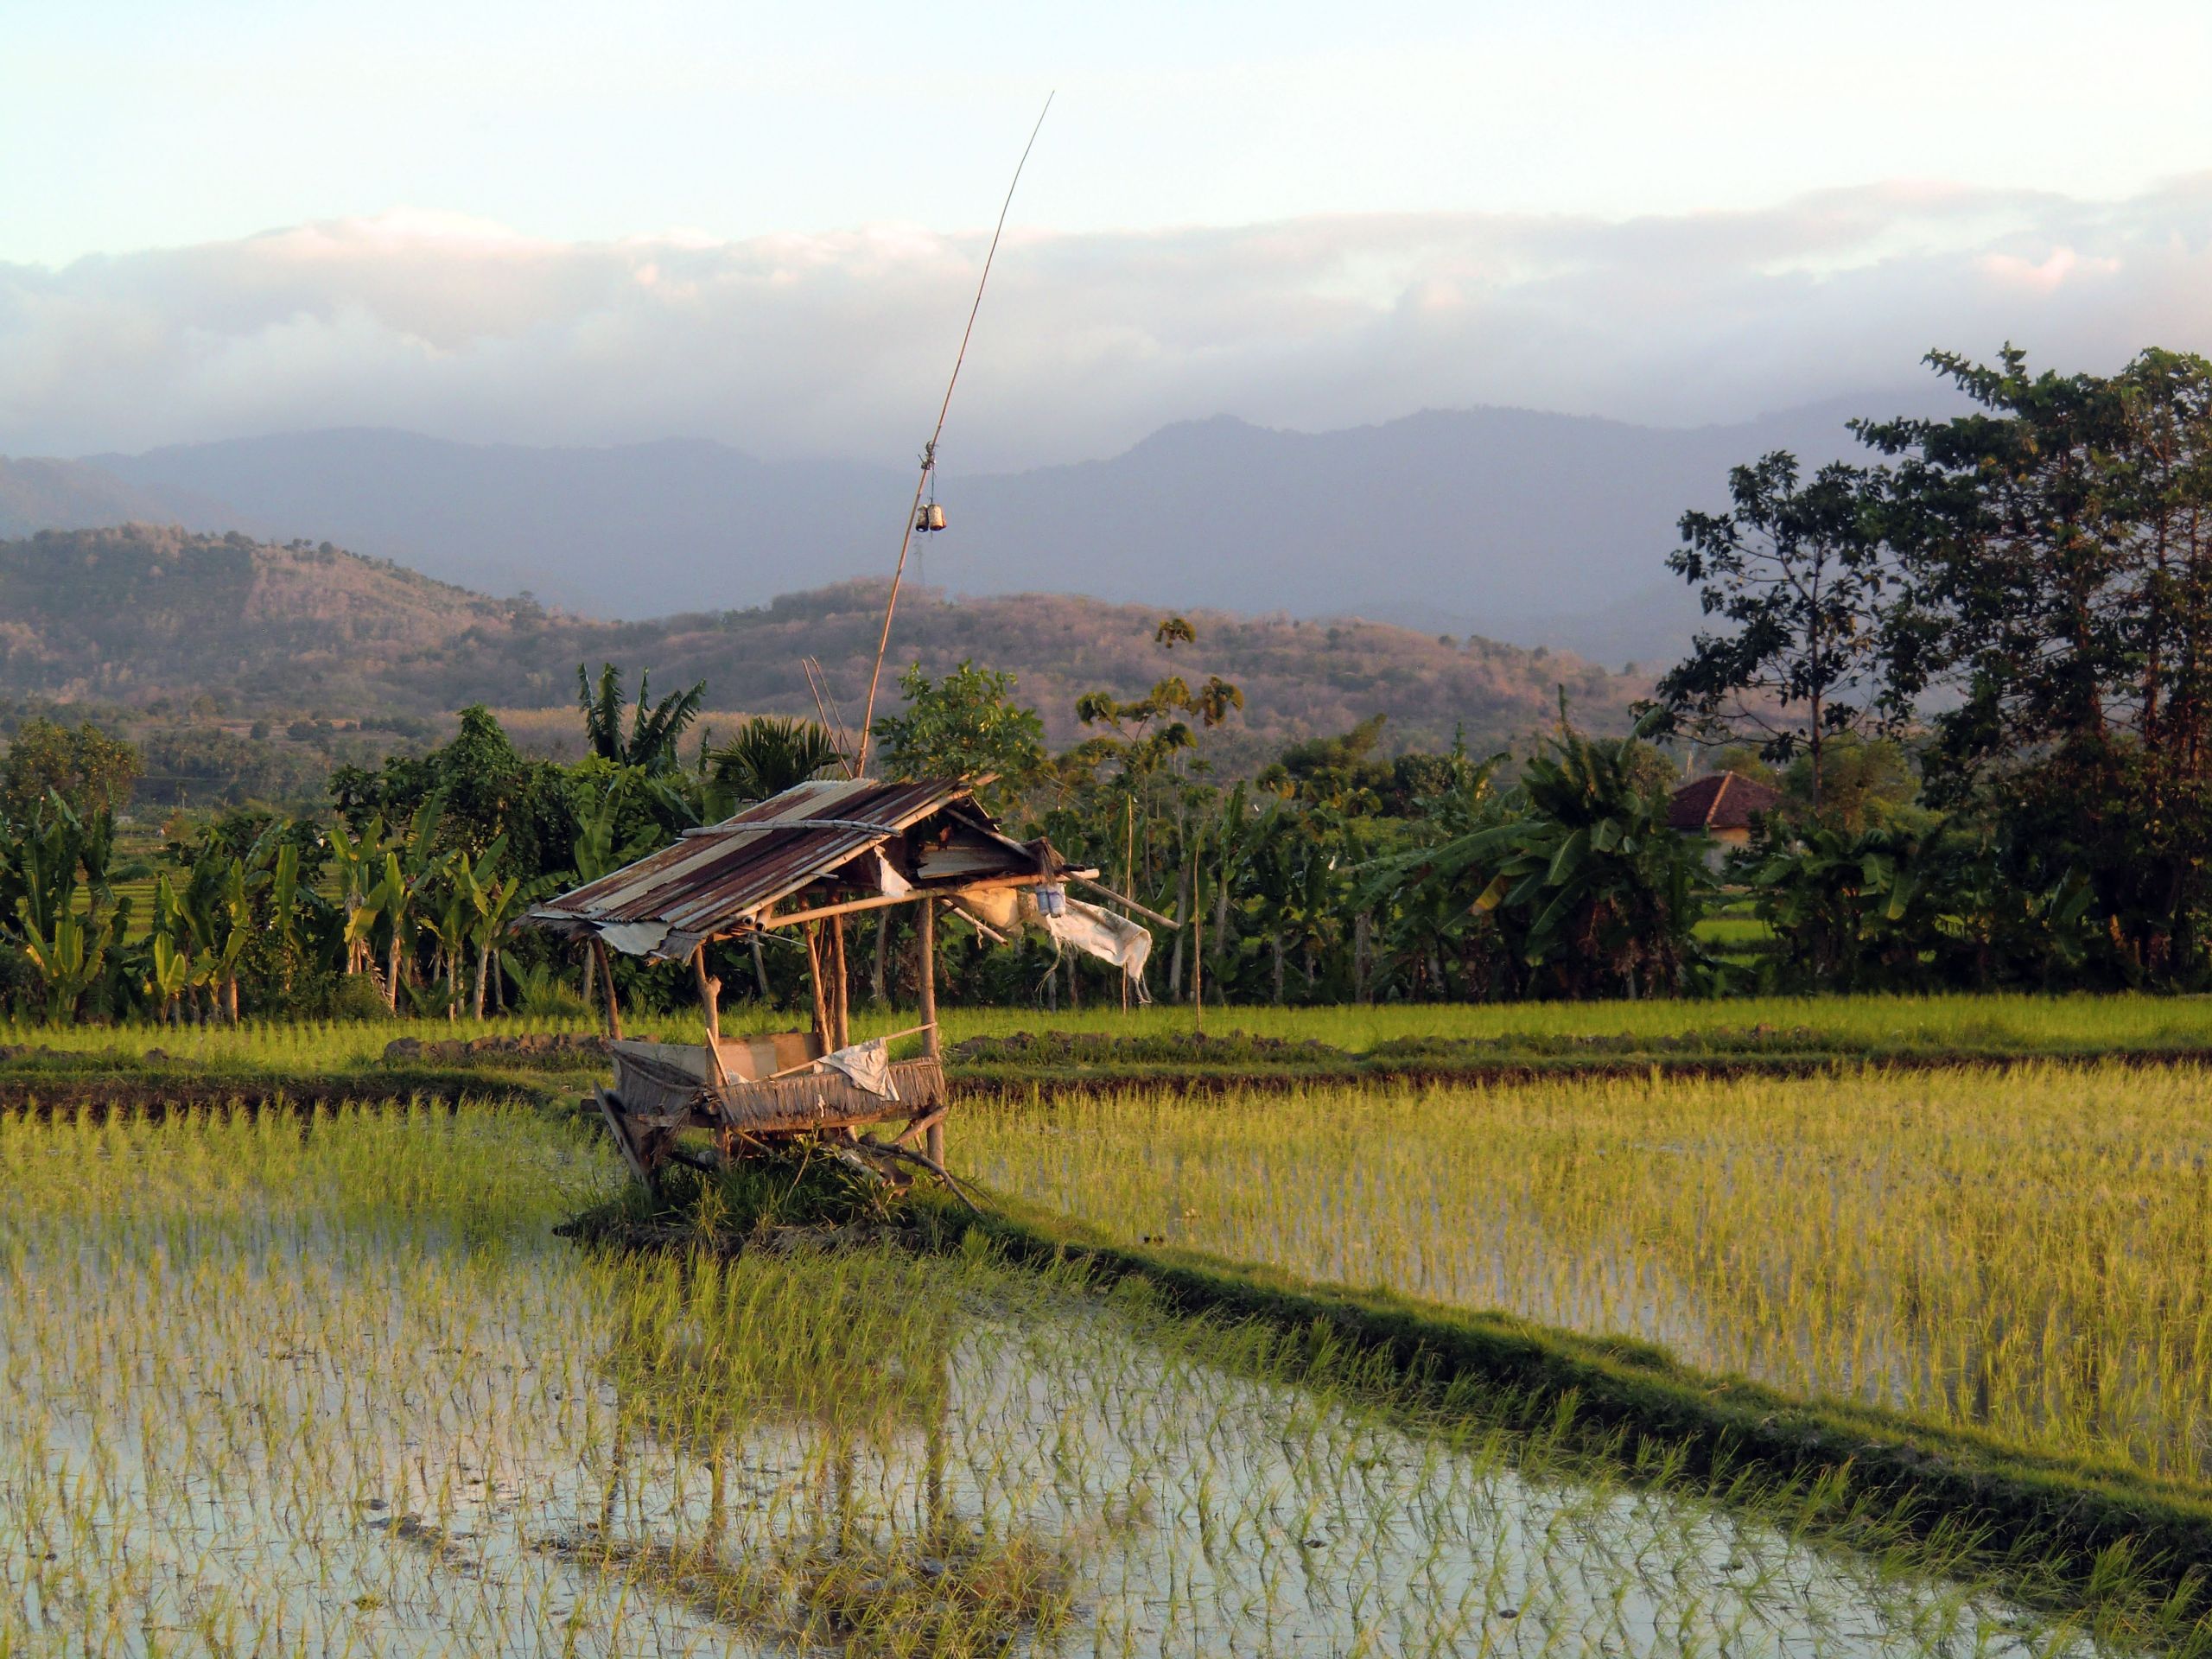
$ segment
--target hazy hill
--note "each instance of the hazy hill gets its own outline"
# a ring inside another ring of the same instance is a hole
[[[1850,448],[1845,418],[1898,400],[1860,398],[1725,426],[1677,430],[1506,408],[1429,412],[1372,427],[1314,434],[1266,429],[1227,417],[1170,426],[1111,460],[990,476],[946,472],[940,490],[952,527],[925,549],[928,580],[960,594],[1075,592],[1118,602],[1282,610],[1308,617],[1355,613],[1420,627],[1583,649],[1614,664],[1676,655],[1696,614],[1691,597],[1662,568],[1682,510],[1722,500],[1728,467],[1780,446],[1822,460]],[[519,592],[591,614],[631,617],[765,603],[777,594],[887,571],[912,485],[904,466],[761,461],[716,443],[685,441],[588,449],[457,444],[394,431],[345,429],[188,446],[92,460],[122,486],[168,504],[161,516],[193,526],[334,539],[483,591]]]
[[[749,609],[612,623],[480,595],[391,564],[306,543],[279,546],[140,525],[0,542],[0,690],[23,696],[149,705],[209,696],[230,715],[306,715],[342,721],[375,714],[435,715],[477,701],[512,708],[559,708],[569,702],[578,661],[651,668],[660,689],[705,679],[712,707],[812,714],[801,658],[820,658],[848,721],[856,723],[881,613],[881,582],[833,584]],[[938,673],[965,656],[1020,675],[1021,695],[1045,712],[1056,741],[1072,736],[1075,696],[1095,687],[1133,695],[1164,672],[1220,673],[1244,688],[1249,706],[1230,749],[1246,760],[1298,737],[1340,731],[1376,711],[1389,714],[1392,746],[1447,744],[1459,724],[1478,747],[1509,742],[1550,723],[1561,683],[1593,729],[1617,729],[1642,680],[1608,673],[1572,656],[1365,622],[1242,616],[1167,603],[1117,606],[1057,594],[1016,594],[952,603],[931,590],[910,590],[900,604],[882,703],[892,706],[898,670],[916,659]],[[1172,609],[1193,618],[1200,643],[1166,654],[1152,642],[1154,623]]]
[[[24,535],[42,529],[75,529],[114,525],[137,519],[178,519],[201,528],[233,525],[245,522],[233,510],[200,497],[187,485],[143,486],[128,482],[113,472],[90,462],[48,459],[0,459],[0,537]]]

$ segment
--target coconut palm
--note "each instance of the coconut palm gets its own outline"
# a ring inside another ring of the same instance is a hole
[[[841,760],[842,755],[828,731],[817,723],[802,719],[760,715],[743,722],[729,741],[709,751],[702,758],[711,786],[734,805],[766,800],[817,776]]]

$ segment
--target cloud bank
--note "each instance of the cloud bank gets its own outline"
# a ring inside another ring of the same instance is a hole
[[[2212,173],[2116,201],[1900,183],[1812,195],[1760,211],[1630,219],[1448,214],[1318,217],[1236,227],[1084,234],[1008,232],[947,438],[950,467],[996,469],[1110,454],[1171,420],[1227,412],[1262,423],[1320,429],[1392,417],[1424,407],[1507,404],[1671,424],[1724,421],[1836,395],[1913,385],[1919,353],[1938,344],[1986,354],[2009,338],[2051,365],[2110,367],[2147,344],[2212,351]],[[715,437],[765,455],[903,459],[927,433],[983,253],[980,241],[896,226],[723,242],[675,237],[564,245],[447,216],[408,213],[308,225],[237,241],[85,259],[60,269],[0,264],[0,453],[73,454],[310,428],[384,424],[471,441],[593,444],[682,435]]]

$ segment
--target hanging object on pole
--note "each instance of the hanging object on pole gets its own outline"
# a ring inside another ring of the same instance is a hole
[[[874,719],[876,699],[905,567],[915,533],[944,530],[944,511],[924,493],[931,491],[938,441],[942,436],[950,403],[964,360],[1014,195],[1052,99],[1049,94],[1017,164],[983,261],[969,315],[931,438],[924,448],[912,516],[907,521],[892,579],[858,735],[860,747],[853,766],[855,775],[865,776]]]

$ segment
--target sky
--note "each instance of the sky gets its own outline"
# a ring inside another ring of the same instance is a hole
[[[2212,6],[2120,0],[2099,8],[1949,0],[1828,5],[1682,3],[748,6],[638,0],[624,4],[101,0],[36,8],[14,0],[0,60],[0,452],[74,454],[318,425],[385,423],[485,441],[592,442],[710,435],[765,453],[905,456],[933,410],[990,223],[1036,111],[1056,96],[1020,190],[950,436],[982,463],[1019,466],[1112,452],[1167,421],[1224,413],[1309,429],[1488,401],[1686,424],[1909,382],[1931,345],[1991,352],[2012,337],[2066,365],[2107,365],[2144,344],[2212,348]]]

